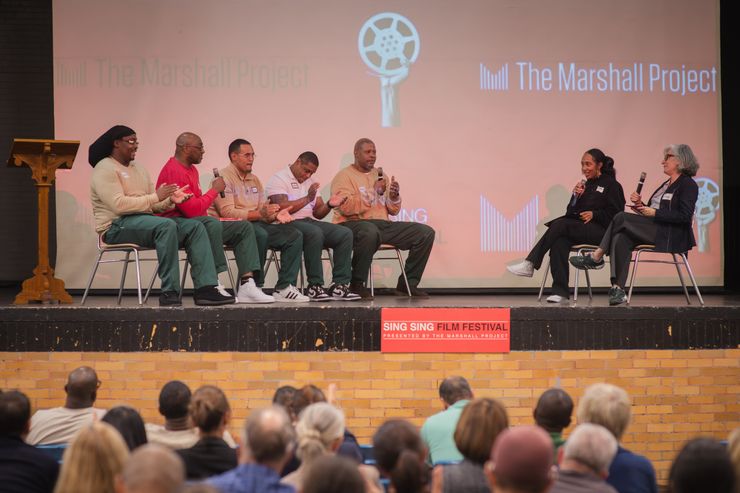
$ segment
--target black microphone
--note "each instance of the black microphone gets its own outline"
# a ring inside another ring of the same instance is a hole
[[[575,192],[573,192],[572,197],[570,204],[571,207],[575,206],[580,195]],[[586,181],[587,180],[583,179],[581,181],[581,185],[585,187]]]
[[[646,177],[646,172],[642,172],[640,175],[639,181],[636,189],[636,193],[639,195],[640,194],[644,184]]]
[[[378,177],[377,179],[380,180],[384,179],[383,178],[383,171],[382,167],[377,167]]]
[[[217,168],[213,168],[213,173],[215,178],[219,178],[220,176]],[[222,190],[219,194],[221,198],[225,198],[225,192]]]

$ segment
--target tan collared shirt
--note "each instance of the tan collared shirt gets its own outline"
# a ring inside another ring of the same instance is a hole
[[[257,176],[250,173],[244,178],[235,165],[231,164],[218,172],[224,180],[226,185],[224,192],[225,197],[217,196],[213,204],[208,210],[209,214],[215,217],[243,219],[248,220],[249,211],[259,210],[266,201],[263,186]]]

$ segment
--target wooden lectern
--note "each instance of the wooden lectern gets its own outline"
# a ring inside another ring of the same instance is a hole
[[[48,233],[49,223],[49,190],[55,179],[56,169],[71,169],[80,143],[79,141],[46,140],[42,139],[14,139],[8,166],[28,166],[32,171],[32,176],[36,184],[38,199],[38,264],[34,271],[34,276],[23,282],[21,291],[14,300],[14,304],[26,304],[30,301],[49,303],[53,302],[72,303],[72,299],[65,289],[63,281],[54,277],[54,271],[49,262],[49,237]]]

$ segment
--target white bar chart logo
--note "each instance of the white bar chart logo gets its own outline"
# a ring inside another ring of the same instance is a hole
[[[539,221],[539,201],[538,196],[533,197],[512,219],[507,219],[494,205],[481,194],[480,199],[480,248],[482,252],[515,252],[528,251],[534,242],[536,235],[536,228]]]
[[[497,91],[507,91],[509,88],[509,66],[506,62],[496,73],[487,67],[482,63],[480,63],[480,90]]]

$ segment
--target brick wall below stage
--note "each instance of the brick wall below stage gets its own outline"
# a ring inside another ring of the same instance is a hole
[[[27,393],[36,409],[62,405],[64,401],[63,387],[69,371],[83,364],[95,367],[103,383],[99,391],[97,406],[107,408],[124,403],[139,409],[147,421],[162,422],[157,410],[158,391],[170,379],[181,379],[194,389],[203,384],[215,384],[226,392],[233,410],[232,430],[238,433],[249,410],[268,405],[275,387],[287,384],[298,386],[311,382],[324,389],[331,382],[338,384],[338,403],[347,415],[347,425],[361,443],[369,443],[374,429],[387,418],[402,417],[421,425],[425,418],[441,409],[437,391],[440,379],[447,375],[460,374],[468,378],[477,396],[498,398],[506,407],[513,425],[531,423],[532,408],[539,394],[546,389],[559,384],[577,400],[589,384],[606,381],[625,388],[633,398],[633,420],[622,442],[626,447],[649,457],[655,465],[660,483],[665,483],[671,460],[684,441],[699,434],[726,440],[730,430],[740,425],[740,349],[729,350],[641,351],[580,351],[516,352],[508,354],[387,354],[363,352],[325,353],[68,353],[0,353],[0,389],[17,388]]]

